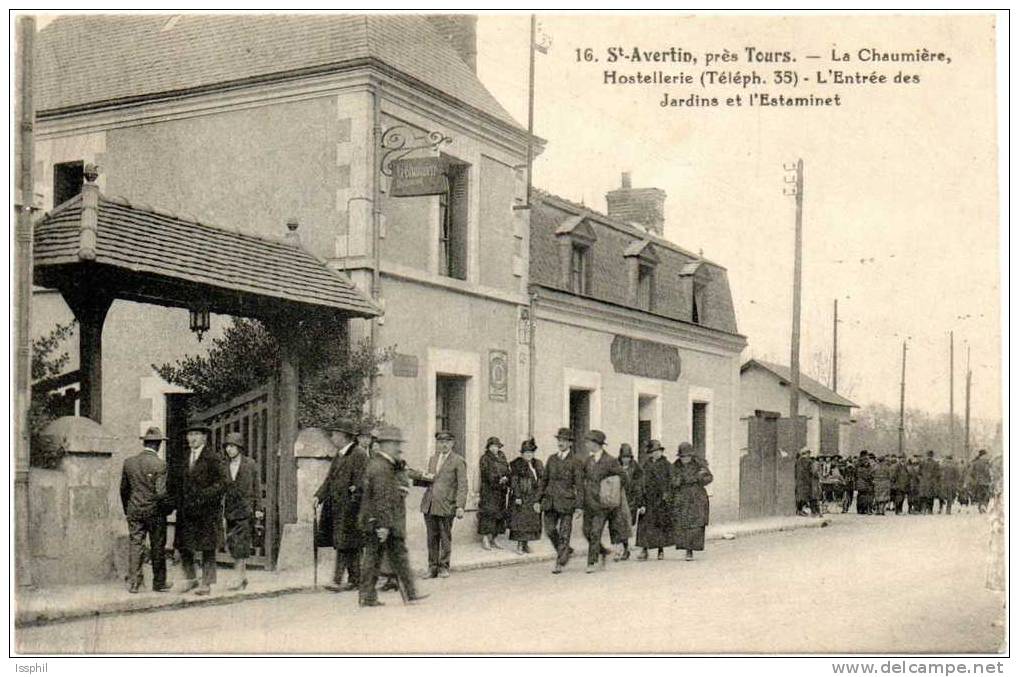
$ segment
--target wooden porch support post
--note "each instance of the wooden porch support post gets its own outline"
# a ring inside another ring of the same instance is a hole
[[[102,335],[105,319],[113,299],[105,294],[93,292],[87,294],[74,292],[62,292],[78,323],[79,337],[80,392],[79,400],[80,415],[89,418],[97,423],[101,423],[102,415]]]
[[[294,445],[298,432],[298,410],[299,358],[294,341],[284,331],[276,333],[280,344],[280,366],[278,394],[279,408],[279,477],[278,475],[280,524],[289,524],[297,522],[297,472]]]

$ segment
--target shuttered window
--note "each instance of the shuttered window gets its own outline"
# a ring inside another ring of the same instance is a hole
[[[449,163],[447,171],[447,191],[439,196],[439,275],[463,280],[467,279],[467,252],[469,181],[469,165],[457,163]]]

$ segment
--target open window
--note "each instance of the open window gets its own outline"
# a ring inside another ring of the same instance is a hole
[[[53,208],[76,196],[81,192],[84,181],[84,161],[75,161],[55,164],[53,168]]]
[[[449,159],[446,172],[447,188],[445,192],[439,195],[439,231],[438,254],[438,273],[443,276],[463,280],[467,279],[469,192],[469,165]]]
[[[659,258],[652,243],[648,240],[640,240],[630,244],[624,252],[624,257],[627,263],[629,275],[631,300],[634,306],[642,310],[649,311],[654,310],[655,285],[654,281],[656,268],[659,262]]]

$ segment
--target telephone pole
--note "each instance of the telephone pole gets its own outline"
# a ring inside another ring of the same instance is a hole
[[[900,386],[900,412],[898,434],[898,454],[901,456],[904,452],[904,420],[905,388],[906,360],[907,344],[904,339],[902,347],[901,379]]]
[[[787,183],[794,183],[795,211],[794,266],[790,368],[791,375],[789,416],[797,420],[799,415],[800,373],[799,359],[800,355],[801,296],[802,276],[802,216],[803,194],[803,162],[800,158],[795,165],[795,177],[793,181],[786,178]]]
[[[972,374],[970,367],[970,348],[967,344],[967,366],[965,390],[965,427],[964,432],[965,436],[964,447],[964,456],[967,461],[970,459],[971,450],[970,445],[971,440],[970,435],[971,378]]]
[[[833,331],[833,342],[832,365],[832,374],[831,379],[833,392],[838,392],[838,299],[834,299]]]
[[[950,403],[949,440],[950,455],[954,457],[955,453],[956,435],[956,424],[954,414],[954,331],[950,331]]]

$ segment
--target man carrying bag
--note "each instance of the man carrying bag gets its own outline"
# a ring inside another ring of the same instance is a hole
[[[584,531],[588,544],[587,573],[594,573],[600,557],[601,568],[604,569],[609,550],[602,545],[601,536],[607,521],[625,519],[621,514],[622,498],[622,479],[623,469],[617,459],[609,454],[605,449],[606,438],[601,430],[592,430],[585,436],[585,445],[589,456],[584,463]]]

